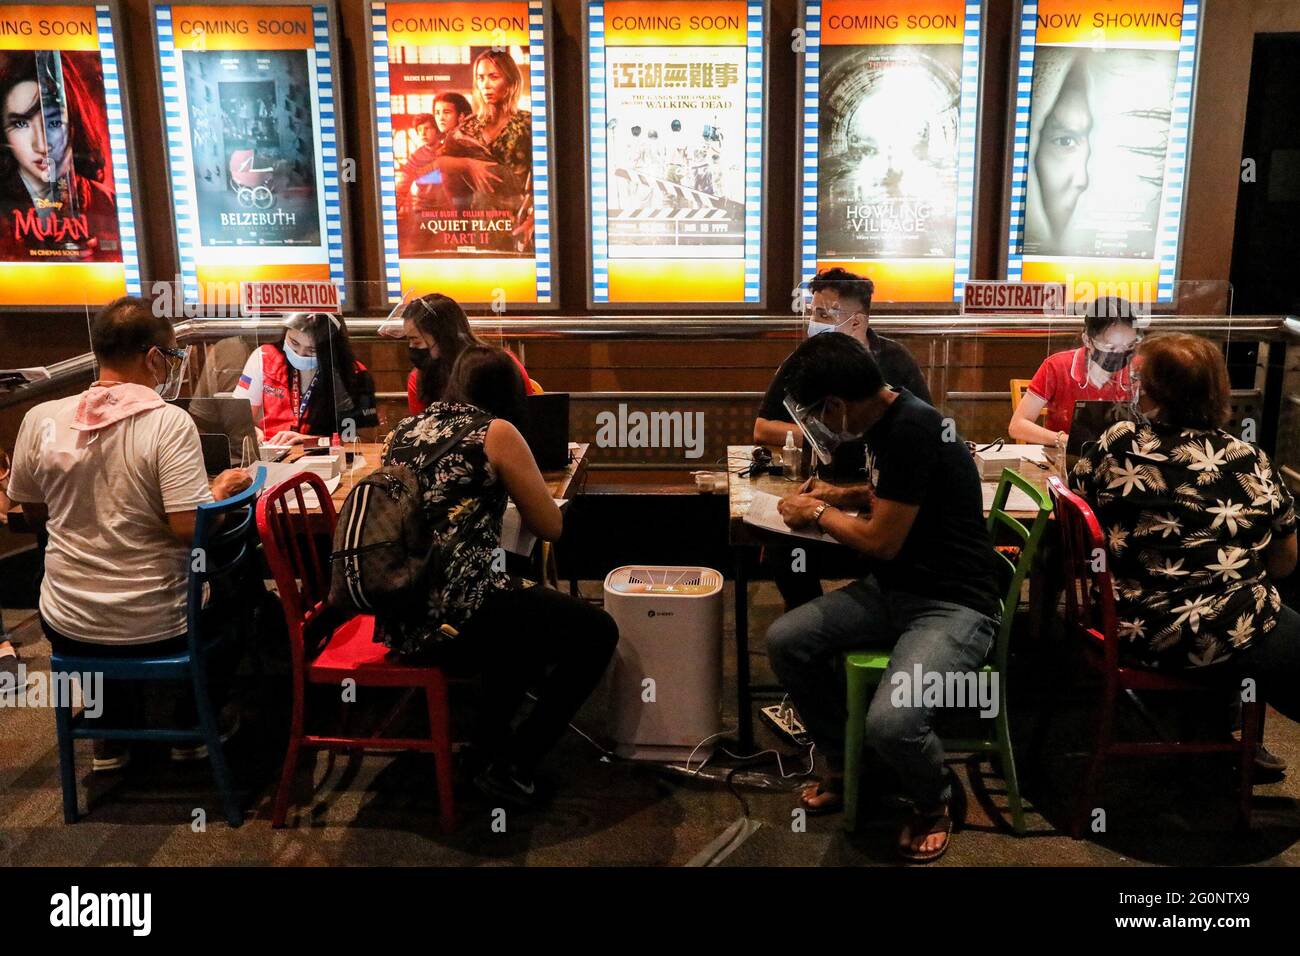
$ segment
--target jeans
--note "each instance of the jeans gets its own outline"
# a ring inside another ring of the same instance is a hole
[[[943,770],[944,747],[932,728],[935,706],[924,705],[919,692],[906,706],[896,706],[891,699],[896,686],[913,681],[917,664],[923,674],[971,673],[980,670],[992,645],[998,626],[993,618],[963,606],[893,590],[883,591],[873,577],[854,582],[783,615],[767,631],[767,648],[772,667],[790,695],[812,737],[833,768],[841,766],[847,713],[841,655],[847,651],[893,647],[889,665],[868,708],[866,738],[883,760],[898,773],[909,796],[921,806],[931,808],[950,799],[950,787]]]

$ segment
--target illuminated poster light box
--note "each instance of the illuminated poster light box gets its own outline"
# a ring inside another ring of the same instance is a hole
[[[872,278],[879,302],[950,304],[960,300],[971,269],[982,54],[981,3],[964,0],[824,0],[804,4],[804,52],[802,66],[802,209],[797,238],[798,272],[802,284],[826,268],[841,267]]]
[[[0,308],[50,309],[98,306],[123,295],[141,293],[140,250],[132,187],[129,119],[120,86],[122,52],[115,3],[0,5],[0,108],[5,118],[0,154]]]
[[[331,281],[342,286],[345,280],[344,215],[339,170],[342,151],[331,9],[327,4],[290,2],[200,6],[154,2],[153,16],[175,219],[175,237],[183,302],[223,314],[238,309],[240,281]]]
[[[1073,298],[1085,300],[1099,294],[1118,294],[1143,303],[1171,303],[1178,271],[1193,86],[1196,72],[1200,6],[1199,0],[1040,0],[1022,5],[1011,162],[1007,276],[1012,281],[1068,283]]]
[[[589,305],[684,307],[727,303],[763,305],[763,208],[765,173],[764,119],[766,82],[763,46],[766,12],[765,0],[708,0],[648,2],[590,0],[586,5],[587,35],[588,129]]]
[[[371,3],[371,71],[375,108],[377,162],[386,288],[388,300],[398,303],[404,293],[442,292],[468,305],[486,305],[500,312],[516,304],[554,306],[550,205],[549,94],[546,69],[550,5],[542,0],[461,0],[457,2]]]

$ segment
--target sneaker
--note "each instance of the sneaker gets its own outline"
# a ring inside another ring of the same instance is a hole
[[[191,762],[205,760],[210,755],[205,742],[199,740],[172,745],[169,758],[175,762]],[[218,719],[220,740],[223,744],[236,734],[241,724],[239,711],[232,706],[227,705],[222,711]]]
[[[473,781],[475,787],[487,797],[500,800],[518,809],[527,810],[539,809],[545,805],[548,799],[543,788],[531,774],[524,773],[510,765],[494,763],[475,777]]]
[[[1281,773],[1287,770],[1288,764],[1284,759],[1271,753],[1261,742],[1256,748],[1254,762],[1256,769],[1264,772]],[[1239,742],[1241,738],[1241,731],[1238,729],[1233,731],[1233,738]]]
[[[105,773],[120,771],[129,764],[131,756],[129,746],[126,742],[106,739],[95,739],[93,743],[93,749],[92,772]]]

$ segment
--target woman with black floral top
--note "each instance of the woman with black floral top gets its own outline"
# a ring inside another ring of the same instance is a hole
[[[1229,381],[1222,354],[1213,343],[1189,334],[1151,336],[1138,348],[1136,420],[1116,423],[1077,462],[1070,483],[1091,501],[1107,539],[1116,590],[1116,606],[1122,655],[1128,664],[1236,680],[1247,676],[1256,678],[1268,703],[1293,719],[1300,719],[1300,614],[1285,606],[1273,582],[1290,574],[1297,562],[1296,518],[1293,497],[1263,451],[1224,430],[1229,416]]]
[[[524,384],[515,362],[504,350],[476,344],[464,350],[453,367],[445,399],[400,423],[385,443],[384,464],[405,464],[416,473],[426,516],[433,528],[447,527],[440,540],[443,555],[442,580],[430,591],[428,619],[411,625],[386,627],[385,639],[398,653],[480,673],[482,690],[476,749],[483,765],[474,782],[484,792],[518,806],[535,806],[543,799],[533,772],[603,675],[618,639],[617,626],[605,612],[560,592],[507,576],[500,542],[507,497],[515,503],[524,526],[544,541],[558,540],[563,519],[517,426],[523,411]],[[512,732],[511,725],[531,686],[536,685],[536,705]],[[435,456],[436,447],[463,431],[448,452]]]

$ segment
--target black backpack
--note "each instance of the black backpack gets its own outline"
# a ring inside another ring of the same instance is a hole
[[[440,540],[446,528],[431,527],[421,506],[419,484],[415,472],[407,465],[395,464],[379,468],[358,482],[346,498],[335,529],[331,557],[331,583],[328,604],[346,614],[373,614],[382,621],[416,623],[427,613],[430,591],[441,582]],[[432,454],[434,461],[443,457],[469,432],[493,420],[482,413],[440,443]]]

